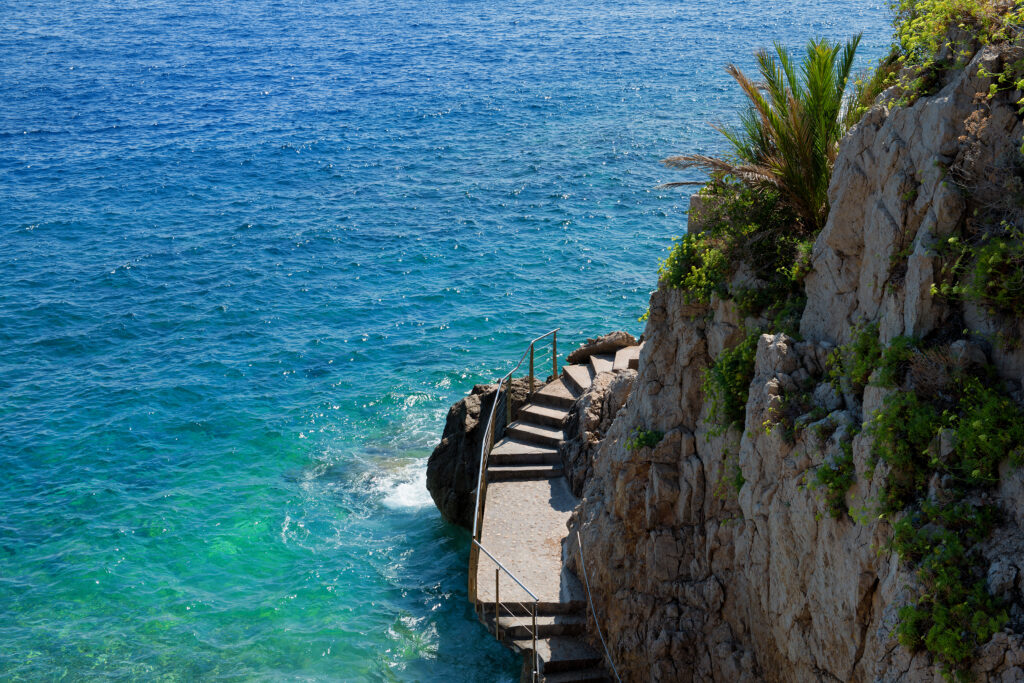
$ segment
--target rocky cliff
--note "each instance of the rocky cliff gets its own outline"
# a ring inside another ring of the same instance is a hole
[[[582,499],[572,522],[580,532],[601,625],[624,681],[942,681],[941,666],[921,642],[900,645],[896,632],[902,607],[927,598],[930,576],[892,547],[894,524],[911,513],[879,514],[878,501],[895,490],[890,467],[873,449],[877,432],[867,427],[895,393],[945,396],[949,380],[914,369],[941,355],[946,366],[988,368],[1018,403],[1022,397],[1024,358],[1021,321],[964,297],[938,295],[952,258],[941,248],[951,237],[978,230],[981,217],[1022,207],[1020,146],[1024,131],[1013,93],[986,99],[993,80],[978,73],[998,73],[1024,56],[1017,47],[977,49],[966,68],[944,71],[932,93],[899,105],[883,100],[868,112],[842,143],[830,190],[831,216],[814,244],[798,340],[742,317],[734,303],[713,296],[709,305],[689,303],[684,291],[663,287],[652,294],[638,376],[600,383],[578,402],[566,470]],[[1024,681],[1024,576],[1024,480],[1007,458],[1000,464],[998,482],[963,490],[971,505],[999,510],[993,529],[970,549],[973,570],[1007,616],[963,664],[977,681]],[[705,371],[755,325],[761,328],[743,424],[726,429],[713,419],[703,389]],[[908,352],[897,383],[829,381],[830,357],[867,329],[882,349],[899,339],[912,339],[928,350]],[[926,479],[922,501],[945,501],[949,476]],[[660,433],[657,445],[638,445],[631,435]],[[950,457],[955,445],[935,444],[934,462]],[[841,485],[818,472],[843,474]]]

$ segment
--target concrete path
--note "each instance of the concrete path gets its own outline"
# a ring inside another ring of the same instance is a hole
[[[493,447],[488,464],[480,544],[538,598],[537,654],[543,680],[553,683],[608,680],[600,655],[583,640],[587,599],[582,583],[562,565],[562,542],[568,533],[567,522],[578,501],[573,495],[563,474],[558,448],[565,436],[563,429],[569,409],[598,373],[637,367],[640,347],[634,345],[611,355],[592,356],[587,363],[564,366],[562,375],[538,390],[518,413],[518,420],[507,427],[503,438]],[[533,601],[527,592],[492,560],[484,553],[479,554],[476,579],[478,613],[491,631],[528,657],[532,655],[534,637],[529,611]],[[494,621],[496,594],[503,611],[497,625]]]

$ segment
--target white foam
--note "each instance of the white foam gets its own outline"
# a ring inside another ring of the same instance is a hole
[[[388,507],[395,509],[415,509],[432,505],[432,499],[426,487],[426,459],[400,469],[389,472],[382,478],[378,486],[383,496],[382,502]]]

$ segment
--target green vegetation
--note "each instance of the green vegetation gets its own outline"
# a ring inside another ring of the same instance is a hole
[[[815,476],[815,486],[825,489],[825,502],[833,519],[839,519],[849,512],[846,503],[846,494],[854,480],[854,470],[852,442],[856,432],[852,430],[844,435],[840,442],[840,456],[830,461],[823,463],[818,469]]]
[[[734,425],[742,429],[749,392],[749,388],[754,372],[754,360],[760,333],[754,332],[747,335],[737,346],[722,351],[711,367],[705,371],[704,382],[704,393],[710,400],[709,419],[721,426],[720,434]]]
[[[872,459],[889,464],[890,473],[881,493],[880,508],[883,513],[892,514],[911,504],[926,491],[929,480],[936,474],[947,477],[951,485],[965,489],[991,486],[998,481],[998,464],[1007,457],[1016,466],[1024,459],[1024,414],[992,378],[983,378],[959,372],[941,394],[930,392],[928,396],[919,396],[917,392],[894,392],[888,396],[869,424],[869,431],[874,437]],[[943,441],[952,446],[944,451]]]
[[[861,391],[870,382],[878,386],[901,389],[891,392],[866,426],[873,440],[869,466],[887,465],[878,501],[878,513],[895,521],[891,549],[914,568],[919,587],[916,600],[901,609],[896,634],[904,647],[928,650],[948,678],[965,680],[974,651],[1007,623],[1006,611],[985,589],[986,562],[974,547],[988,536],[995,519],[992,509],[974,502],[997,483],[999,463],[1007,459],[1016,467],[1024,461],[1024,412],[1006,393],[990,367],[972,366],[944,345],[927,346],[920,340],[901,336],[884,348],[877,340],[877,325],[858,327],[850,343],[835,350],[829,362],[831,379],[850,390]],[[825,489],[830,512],[836,518],[845,511],[845,494],[853,480],[852,453],[844,444],[843,457],[820,467],[815,482]]]
[[[1014,3],[1003,3],[992,0],[897,0],[891,4],[894,14],[895,38],[900,61],[908,65],[926,67],[962,67],[973,50],[971,43],[988,44],[1005,40],[1011,37],[1010,28],[1024,20],[1024,10],[1017,8]],[[944,48],[949,48],[952,53],[952,62],[936,64],[936,56],[944,54]],[[951,26],[961,29],[959,38],[951,42],[948,37]]]
[[[796,216],[782,204],[778,192],[770,189],[753,189],[730,177],[716,176],[701,191],[705,206],[701,219],[704,228],[700,233],[688,234],[675,242],[669,256],[659,267],[659,281],[664,286],[683,290],[688,303],[709,303],[712,294],[724,299],[735,299],[744,315],[775,315],[794,299],[802,296],[802,281],[809,268],[810,241],[795,235],[792,229]],[[745,264],[756,281],[732,290],[729,283],[741,263]]]
[[[979,246],[970,278],[962,289],[965,298],[975,301],[988,308],[991,314],[1024,315],[1024,231],[1010,228],[1007,236],[1000,235],[991,237]]]
[[[654,447],[661,441],[664,435],[662,432],[654,430],[646,430],[638,427],[634,429],[625,444],[627,451],[634,453],[646,447]]]
[[[732,157],[725,159],[696,155],[673,156],[663,161],[667,166],[683,169],[698,167],[739,178],[751,187],[776,189],[784,202],[800,217],[800,226],[806,235],[812,235],[823,227],[828,213],[827,191],[840,140],[845,131],[844,97],[860,35],[841,46],[825,40],[811,40],[800,65],[784,47],[776,42],[774,51],[762,50],[757,53],[760,82],[753,81],[732,64],[727,67],[728,72],[737,82],[751,104],[741,115],[740,126],[737,130],[720,129],[732,146]]]
[[[933,296],[972,302],[982,306],[990,315],[1013,318],[1024,315],[1024,231],[1003,222],[996,228],[983,231],[969,240],[953,236],[935,250],[944,262],[937,282],[932,285],[931,292]]]
[[[941,666],[945,677],[968,681],[968,665],[977,647],[985,643],[1008,622],[1008,615],[999,601],[987,592],[984,559],[971,549],[988,536],[995,522],[996,510],[987,506],[977,506],[964,502],[942,505],[926,500],[896,523],[890,547],[898,553],[900,559],[917,567],[916,575],[920,590],[916,601],[901,608],[896,634],[900,643],[911,650],[927,649]]]
[[[828,360],[828,373],[833,385],[840,390],[844,389],[859,394],[868,383],[869,378],[881,359],[882,349],[878,339],[878,324],[874,323],[856,328],[851,342],[832,351]]]

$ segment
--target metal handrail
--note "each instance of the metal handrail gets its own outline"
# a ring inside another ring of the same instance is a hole
[[[531,591],[509,570],[482,545],[475,539],[473,539],[473,543],[482,551],[503,571],[521,588],[527,593],[534,602],[539,601],[539,598]]]
[[[621,679],[618,674],[605,640],[600,625],[594,605],[590,589],[583,553],[581,536],[576,528],[577,547],[580,560],[581,571],[583,575],[585,587],[592,616],[607,660],[617,681],[621,683]]]
[[[495,595],[494,626],[495,636],[500,639],[499,612],[501,607],[500,594],[500,572],[503,572],[532,598],[532,625],[533,663],[532,677],[535,682],[539,674],[539,655],[537,651],[537,613],[539,598],[531,591],[489,551],[481,544],[483,506],[487,485],[486,472],[488,460],[494,444],[495,418],[500,401],[504,394],[506,418],[505,427],[512,422],[511,378],[529,354],[529,395],[534,394],[534,356],[535,344],[548,336],[552,336],[552,376],[558,376],[557,345],[557,333],[560,328],[556,328],[533,339],[514,367],[498,380],[496,393],[489,414],[482,440],[475,502],[469,572],[469,598],[476,605],[477,594],[476,577],[479,562],[479,551],[483,551],[498,567],[495,571]]]
[[[487,557],[499,567],[495,569],[495,638],[502,641],[501,616],[502,603],[501,596],[501,575],[502,571],[534,600],[530,606],[529,611],[532,618],[532,628],[528,627],[516,618],[516,622],[529,631],[530,638],[534,643],[531,648],[534,653],[534,666],[529,674],[533,683],[537,683],[541,668],[540,654],[537,650],[537,610],[540,599],[530,590],[502,563],[474,538],[472,547],[482,551]],[[483,608],[476,603],[481,620],[483,615]],[[517,617],[510,608],[504,607],[511,617]],[[516,604],[525,607],[523,603],[517,600]],[[474,575],[476,570],[473,568]]]
[[[474,520],[472,537],[478,539],[480,516],[482,510],[480,506],[484,484],[484,475],[486,468],[486,462],[493,444],[491,440],[493,436],[495,412],[502,395],[502,387],[520,367],[528,354],[530,355],[530,380],[529,389],[532,395],[533,389],[533,352],[534,346],[538,341],[552,335],[552,357],[553,375],[557,376],[557,333],[560,328],[556,328],[533,339],[516,364],[512,369],[498,380],[498,386],[485,429],[481,452]],[[509,393],[506,389],[506,406],[507,416],[506,425],[510,422],[511,402],[507,397]]]

